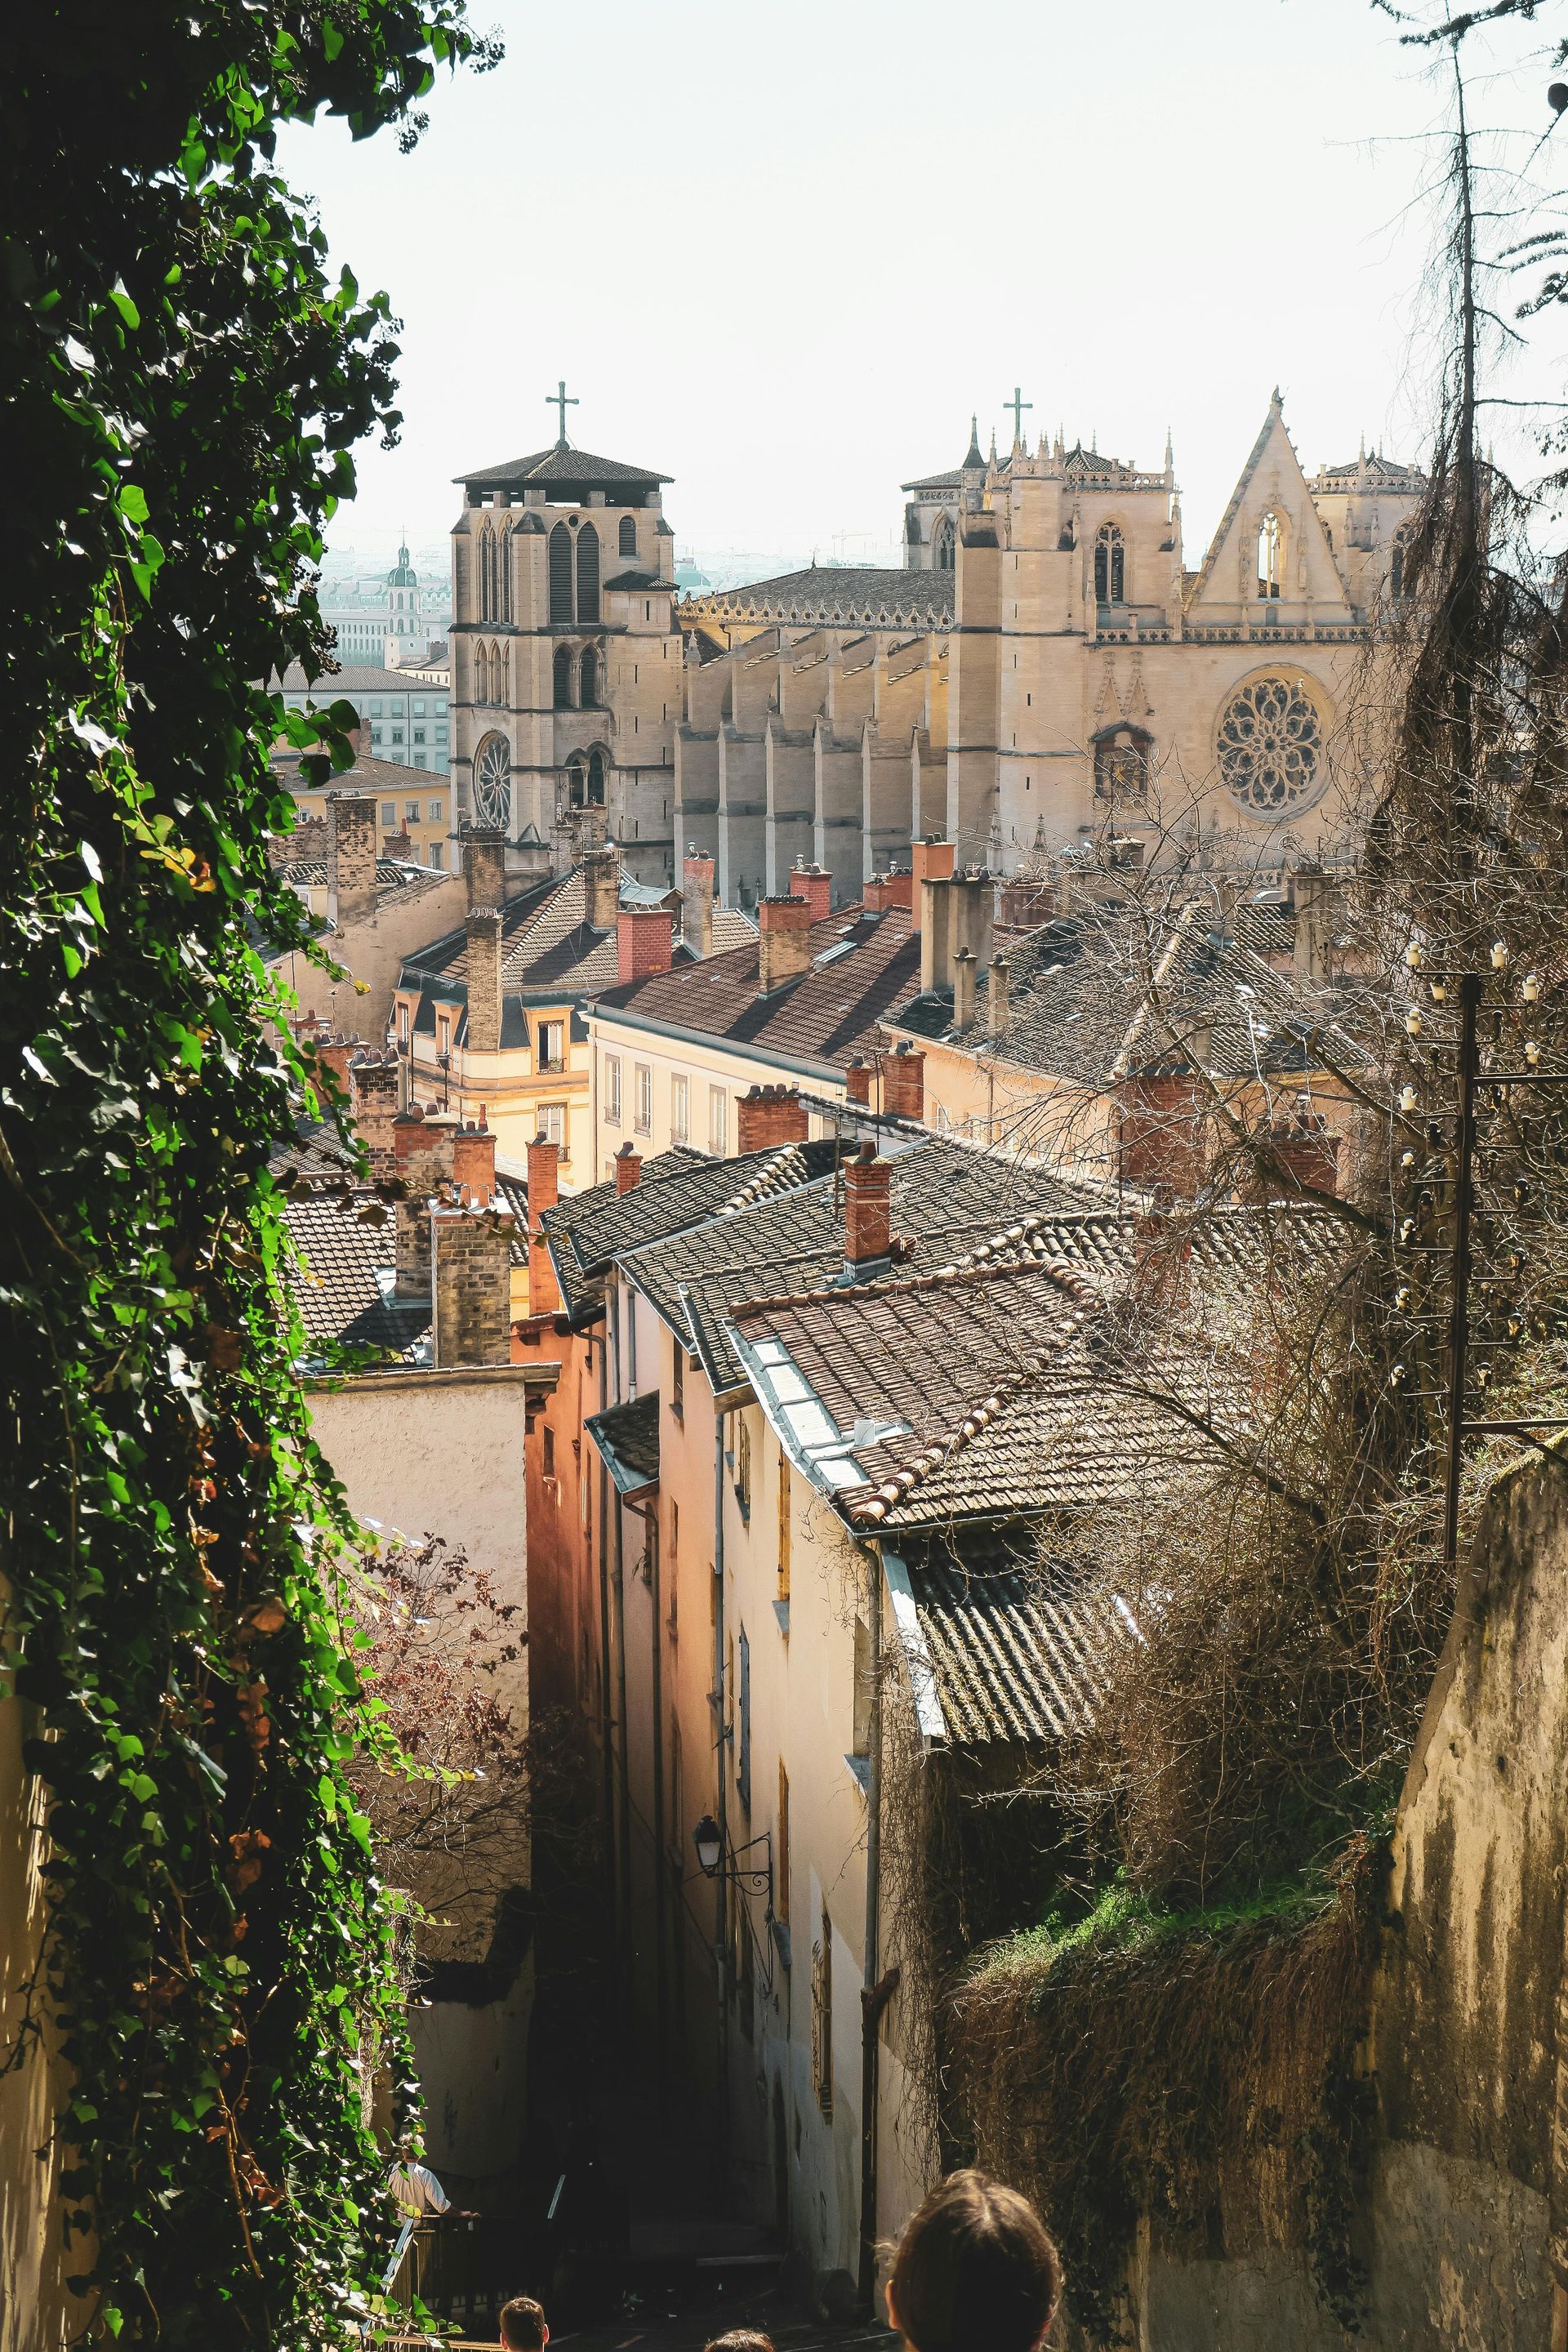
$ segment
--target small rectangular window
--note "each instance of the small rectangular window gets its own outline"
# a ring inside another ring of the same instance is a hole
[[[728,1097],[726,1089],[721,1087],[710,1087],[710,1151],[715,1156],[725,1156],[728,1147]]]
[[[428,803],[428,821],[433,824],[440,824],[444,818],[444,802],[439,799],[433,799]]]
[[[405,820],[415,823],[419,822],[421,803],[417,800],[407,800],[405,804]]]
[[[686,1143],[689,1135],[689,1082],[684,1076],[672,1076],[670,1091],[670,1127],[672,1142]]]
[[[543,1427],[542,1446],[542,1459],[543,1474],[546,1478],[553,1478],[555,1472],[555,1441],[553,1430],[547,1422]]]
[[[819,2109],[826,2119],[831,2119],[833,2109],[832,1999],[832,1926],[825,1906],[821,1915],[819,1938],[813,1948],[811,1981],[812,2064],[814,2091]]]
[[[414,717],[424,718],[426,714],[426,706],[425,700],[415,700],[412,707]]]
[[[562,1103],[542,1105],[541,1115],[541,1128],[547,1139],[557,1144],[560,1159],[568,1159],[566,1108]]]
[[[652,1123],[652,1076],[650,1065],[634,1065],[634,1124],[637,1131],[645,1134],[651,1132]]]
[[[390,831],[396,828],[396,805],[393,801],[382,803],[381,816],[383,828]]]
[[[384,714],[383,703],[381,699],[371,699],[369,706],[370,715],[374,718],[381,718]]]
[[[679,1417],[683,1415],[685,1357],[685,1349],[677,1340],[673,1349],[672,1373],[670,1403],[672,1412]]]
[[[605,1084],[605,1096],[603,1115],[605,1124],[619,1127],[622,1117],[622,1064],[618,1056],[606,1056],[604,1064]]]
[[[404,730],[400,727],[393,727],[390,731],[392,743],[401,745],[404,741]]]
[[[541,1070],[556,1071],[563,1067],[564,1024],[560,1020],[542,1022],[539,1028],[539,1066]]]
[[[743,1518],[749,1521],[751,1508],[752,1466],[751,1436],[742,1411],[737,1413],[737,1431],[735,1458],[735,1492]]]
[[[433,869],[440,870],[444,869],[444,844],[438,840],[427,845],[427,854],[429,865]]]
[[[413,741],[417,746],[423,746],[426,740],[426,733],[425,728],[414,728],[413,732]]]

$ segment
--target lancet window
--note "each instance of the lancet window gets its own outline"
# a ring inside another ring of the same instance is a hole
[[[1095,798],[1117,804],[1143,804],[1147,801],[1152,764],[1153,741],[1146,731],[1127,723],[1105,730],[1093,740]]]
[[[622,517],[619,525],[618,543],[620,556],[625,557],[635,557],[637,552],[637,531],[635,519],[629,514]]]
[[[1120,526],[1108,522],[1100,527],[1096,539],[1094,557],[1095,602],[1100,606],[1120,605],[1125,601],[1125,543]]]
[[[595,708],[600,701],[599,682],[599,656],[596,649],[590,646],[582,654],[580,668],[580,702],[583,708]]]
[[[584,523],[578,535],[577,551],[577,618],[584,622],[596,622],[600,616],[600,545],[597,532],[593,523]]]
[[[1282,592],[1284,549],[1284,530],[1279,517],[1270,509],[1263,518],[1259,526],[1258,546],[1258,596],[1262,599],[1279,598]]]
[[[551,531],[548,551],[548,576],[550,617],[552,624],[571,624],[574,617],[573,590],[574,562],[571,532],[564,522],[560,522]]]
[[[557,646],[553,658],[553,706],[557,710],[572,708],[573,658],[569,646]]]

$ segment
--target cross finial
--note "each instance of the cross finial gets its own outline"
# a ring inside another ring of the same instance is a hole
[[[1025,410],[1032,410],[1033,404],[1023,400],[1021,396],[1021,387],[1016,384],[1014,395],[1011,400],[1003,402],[1004,408],[1011,409],[1015,415],[1015,447],[1022,445],[1022,415]]]
[[[546,404],[558,406],[560,422],[557,447],[564,448],[568,446],[565,429],[565,408],[569,405],[580,404],[576,397],[565,394],[564,379],[560,379],[556,394],[546,395]]]

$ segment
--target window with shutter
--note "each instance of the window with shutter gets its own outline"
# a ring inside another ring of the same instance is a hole
[[[600,616],[600,549],[597,532],[592,523],[584,523],[578,535],[577,552],[577,617],[584,622],[596,622]]]
[[[597,652],[590,646],[583,651],[580,670],[580,704],[586,709],[597,706],[599,699],[599,675]]]
[[[558,709],[570,708],[572,703],[572,681],[573,665],[570,648],[563,645],[557,647],[553,658],[553,707]]]
[[[570,624],[574,618],[573,584],[573,553],[571,534],[565,523],[558,523],[551,532],[548,551],[548,574],[550,617],[552,624]]]
[[[630,514],[622,517],[619,525],[619,551],[622,557],[635,557],[637,551],[637,534],[635,520]]]

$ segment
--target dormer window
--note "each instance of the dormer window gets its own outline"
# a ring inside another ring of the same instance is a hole
[[[1270,509],[1262,519],[1258,530],[1257,564],[1258,573],[1257,594],[1261,599],[1277,599],[1281,595],[1284,551],[1284,530],[1279,517]]]
[[[1101,606],[1119,605],[1125,602],[1125,546],[1122,532],[1117,524],[1108,522],[1100,527],[1096,539],[1094,560],[1095,603]]]

